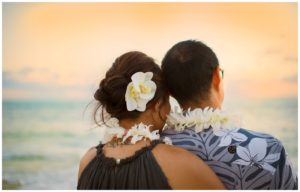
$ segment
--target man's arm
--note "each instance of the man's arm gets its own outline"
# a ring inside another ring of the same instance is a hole
[[[276,171],[272,180],[271,185],[273,187],[276,189],[298,189],[298,179],[296,174],[296,170],[294,169],[293,168],[289,161],[287,157],[287,154],[283,146],[282,147],[280,158],[278,164],[276,168]]]

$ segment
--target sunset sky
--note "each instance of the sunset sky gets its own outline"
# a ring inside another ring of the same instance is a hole
[[[297,97],[297,3],[3,3],[3,99],[52,99],[75,100],[91,100],[99,82],[116,57],[128,51],[136,50],[141,51],[154,58],[159,64],[167,50],[177,42],[189,39],[196,39],[204,42],[215,51],[219,59],[221,67],[225,69],[225,86],[226,98],[270,98]]]

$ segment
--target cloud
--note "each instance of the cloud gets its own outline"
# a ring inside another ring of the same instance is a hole
[[[34,83],[22,81],[20,81],[14,78],[14,76],[12,72],[4,71],[3,74],[3,85],[2,83],[3,88],[18,89],[25,89],[42,90],[47,87],[41,84]],[[25,71],[21,72],[24,73],[24,72]],[[25,72],[26,73],[29,71]]]
[[[297,56],[286,56],[285,58],[284,56],[284,61],[286,61],[294,63],[298,63],[298,59]]]
[[[298,83],[298,76],[296,73],[295,75],[289,76],[286,77],[282,79],[283,82],[292,83]]]
[[[85,86],[77,85],[60,85],[43,83],[35,82],[31,82],[21,81],[15,78],[15,73],[7,71],[3,71],[3,99],[73,99],[77,100],[90,98],[92,100],[93,87],[89,85]],[[18,74],[23,74],[31,73],[32,70],[28,68],[28,69],[19,70]]]
[[[282,51],[280,49],[272,48],[268,48],[270,49],[266,49],[264,53],[267,55],[273,55],[280,54]]]
[[[21,75],[25,75],[25,76],[33,72],[33,68],[29,67],[25,67],[21,69],[21,71],[20,69],[18,73]]]
[[[50,86],[61,85],[60,82],[60,76],[55,72],[51,72],[49,69],[45,68],[40,68],[24,67],[20,69],[15,71],[4,71],[3,74],[3,81],[5,81],[4,85],[10,87],[8,86],[19,87],[29,87],[27,86],[34,87],[38,87],[40,88],[46,86]]]
[[[2,78],[3,83],[2,84],[3,88],[16,89],[26,89],[43,91],[46,90],[50,90],[56,87],[58,87],[54,84],[39,82],[29,81],[25,78],[33,71],[32,70],[28,68],[29,69],[23,69],[16,73],[13,73],[8,71],[4,71],[3,74],[3,80]],[[24,75],[27,74],[29,74],[28,75]]]

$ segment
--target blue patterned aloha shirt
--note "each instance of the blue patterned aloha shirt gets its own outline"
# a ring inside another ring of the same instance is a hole
[[[172,141],[173,145],[181,147],[193,153],[207,163],[220,179],[227,189],[298,189],[298,181],[295,173],[287,158],[287,154],[282,144],[279,140],[268,134],[259,133],[241,128],[237,129],[220,131],[216,134],[212,128],[205,129],[198,133],[194,131],[193,127],[185,128],[182,132],[178,132],[170,128],[165,129],[162,134],[162,138],[169,137]]]

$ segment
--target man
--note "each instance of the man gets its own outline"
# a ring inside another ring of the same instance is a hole
[[[169,127],[162,134],[163,137],[168,137],[172,140],[173,144],[184,148],[195,154],[202,159],[214,170],[226,187],[228,189],[298,189],[297,177],[288,161],[286,152],[280,141],[270,135],[239,128],[237,124],[231,123],[230,118],[220,111],[224,97],[223,84],[223,78],[224,72],[219,66],[218,60],[214,52],[207,46],[201,42],[192,40],[188,40],[176,44],[167,52],[162,62],[162,70],[171,94],[178,102],[184,111],[183,113],[171,113],[168,120]]]

